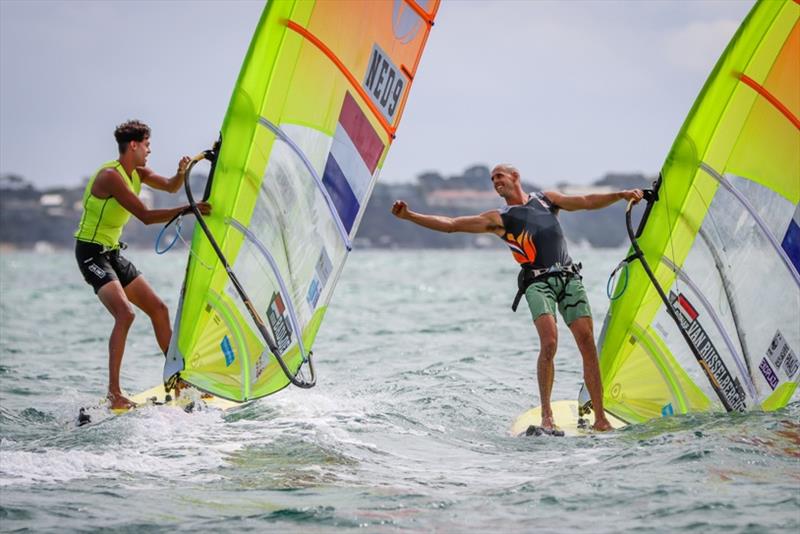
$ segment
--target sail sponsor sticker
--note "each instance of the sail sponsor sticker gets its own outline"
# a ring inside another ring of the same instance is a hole
[[[775,335],[766,351],[766,355],[777,370],[782,368],[788,378],[792,379],[798,371],[798,359],[779,330],[777,330]]]
[[[688,336],[696,348],[705,367],[717,386],[718,390],[732,410],[744,411],[746,407],[746,396],[738,377],[733,376],[699,320],[700,314],[685,295],[670,291],[669,300],[680,321],[681,328]]]
[[[333,268],[332,263],[325,248],[322,248],[315,267],[315,273],[319,278],[322,286],[325,287]]]
[[[400,106],[405,89],[409,84],[406,76],[392,61],[390,57],[375,43],[372,50],[363,82],[363,86],[372,101],[380,110],[390,124],[394,121],[396,113]]]
[[[318,301],[324,287],[329,279],[333,266],[324,246],[321,250],[320,255],[315,265],[314,273],[307,292],[306,299],[312,309],[316,307]]]
[[[315,275],[311,281],[306,297],[308,303],[312,310],[316,308],[317,303],[321,294],[321,284],[315,273]]]
[[[772,340],[767,350],[767,355],[776,368],[780,368],[781,365],[786,356],[786,352],[784,348],[788,349],[788,345],[786,345],[785,341],[779,329]]]
[[[764,377],[766,381],[773,390],[776,388],[779,382],[779,378],[774,371],[766,357],[761,360],[759,365],[759,369]]]
[[[235,360],[235,355],[229,338],[226,334],[220,344],[220,347],[223,353],[225,359],[226,367],[232,365]]]
[[[266,313],[279,354],[282,354],[290,345],[292,341],[292,332],[286,308],[279,292],[274,292]]]
[[[798,363],[798,359],[787,345],[788,354],[784,362],[783,368],[787,376],[790,380],[793,379],[798,370],[799,365]]]

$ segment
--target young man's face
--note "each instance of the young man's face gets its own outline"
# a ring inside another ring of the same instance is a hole
[[[132,152],[136,166],[145,166],[146,164],[147,158],[151,151],[150,148],[150,140],[147,136],[143,141],[139,142],[135,141],[130,142],[129,148]]]

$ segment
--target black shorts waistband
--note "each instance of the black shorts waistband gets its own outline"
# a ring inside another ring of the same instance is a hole
[[[82,257],[92,257],[102,255],[110,257],[115,255],[119,255],[120,248],[116,248],[110,249],[103,245],[98,243],[76,240],[75,253]]]

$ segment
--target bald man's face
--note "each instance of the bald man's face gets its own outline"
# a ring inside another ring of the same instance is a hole
[[[515,181],[518,180],[518,176],[507,168],[503,166],[496,166],[491,173],[491,178],[495,191],[502,197],[512,193],[514,190]]]

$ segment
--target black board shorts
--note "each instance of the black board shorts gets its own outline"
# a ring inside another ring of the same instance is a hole
[[[80,270],[86,282],[93,287],[95,294],[107,283],[117,279],[124,288],[141,274],[135,265],[121,255],[118,249],[103,252],[104,246],[97,244],[77,240],[75,250],[76,259]]]

